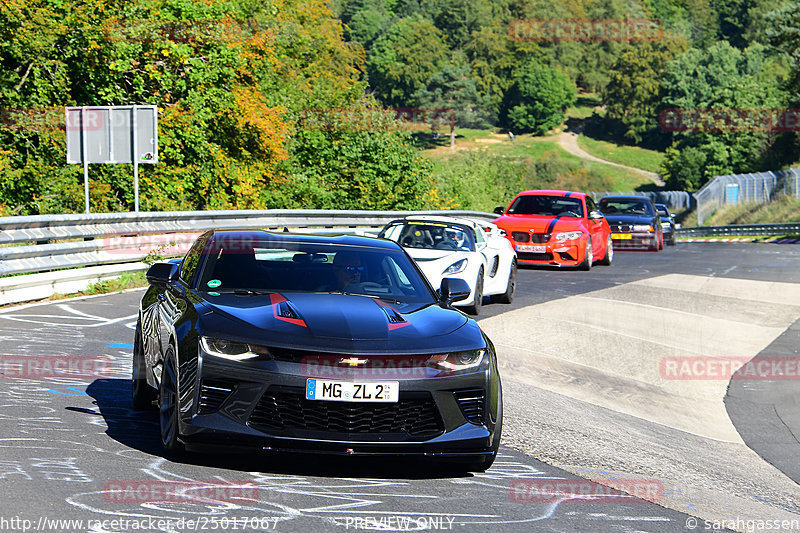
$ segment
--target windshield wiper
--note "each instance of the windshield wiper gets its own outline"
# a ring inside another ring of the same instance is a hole
[[[334,291],[323,291],[330,294],[334,294],[351,295],[368,297],[374,299],[378,299],[386,301],[391,303],[398,304],[403,304],[404,302],[395,299],[377,295],[373,295],[369,294],[349,292],[340,290]]]
[[[270,291],[264,291],[252,289],[243,289],[234,289],[233,292],[236,295],[246,295],[261,296],[265,295],[270,294]]]

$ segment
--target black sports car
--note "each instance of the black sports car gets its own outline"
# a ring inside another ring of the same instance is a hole
[[[243,231],[209,231],[200,237],[181,261],[154,264],[146,274],[150,287],[141,301],[133,352],[133,404],[141,409],[159,406],[162,447],[169,453],[225,445],[240,445],[251,449],[363,454],[416,455],[451,460],[471,470],[484,470],[492,464],[498,450],[502,421],[501,385],[493,346],[475,322],[449,305],[470,292],[465,281],[444,279],[439,293],[433,290],[405,251],[393,241],[353,236],[325,236]]]
[[[640,196],[607,196],[600,199],[598,206],[611,227],[613,243],[616,250],[622,249],[641,248],[657,251],[663,249],[664,243],[664,236],[659,215],[653,203],[648,197]]]
[[[676,243],[676,224],[673,216],[665,204],[654,204],[657,210],[661,219],[661,224],[664,236],[664,242],[668,245],[673,247]]]

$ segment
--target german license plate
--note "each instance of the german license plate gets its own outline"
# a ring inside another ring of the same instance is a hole
[[[394,403],[398,402],[399,392],[399,381],[377,382],[350,382],[315,379],[307,379],[306,392],[306,399],[311,400],[341,401],[348,402],[377,402]]]
[[[540,245],[519,245],[519,243],[516,247],[516,251],[520,252],[541,253],[546,253],[546,246]]]
[[[628,233],[617,233],[611,235],[613,239],[617,239],[628,240],[632,239],[632,235]]]

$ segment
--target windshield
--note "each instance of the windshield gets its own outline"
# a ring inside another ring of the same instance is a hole
[[[633,200],[601,200],[599,204],[600,210],[606,215],[620,214],[627,215],[636,215],[653,216],[654,214],[651,204],[649,202]]]
[[[583,206],[580,199],[560,196],[527,195],[517,197],[509,208],[507,214],[573,217],[579,218],[584,216]]]
[[[381,234],[381,236],[399,243],[406,248],[459,251],[475,251],[475,242],[473,232],[466,226],[455,224],[428,222],[399,222],[388,226]]]
[[[407,256],[400,251],[366,246],[353,246],[329,243],[289,242],[282,239],[254,238],[243,235],[236,238],[216,238],[207,251],[205,264],[197,288],[202,291],[225,292],[321,292],[355,294],[405,303],[429,303],[435,301],[434,295]]]

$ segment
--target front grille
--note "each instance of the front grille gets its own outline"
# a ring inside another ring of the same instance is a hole
[[[267,432],[271,430],[299,430],[365,434],[374,433],[391,433],[404,434],[421,438],[429,438],[441,434],[444,430],[443,424],[430,394],[426,392],[414,393],[401,393],[398,403],[358,403],[311,400],[305,399],[304,389],[295,387],[273,386],[264,393],[248,421],[248,425],[256,429],[262,429]]]
[[[545,261],[552,261],[553,257],[552,253],[539,253],[521,252],[517,252],[517,256],[519,260]]]
[[[616,226],[612,226],[611,228],[613,232],[624,233],[628,233],[632,231],[632,226],[630,225],[618,225]]]
[[[231,382],[212,380],[203,380],[201,384],[198,408],[198,414],[208,414],[217,411],[222,404],[228,397],[234,389],[236,384]]]
[[[455,398],[465,418],[470,422],[474,424],[482,425],[484,421],[485,394],[483,389],[468,389],[454,392]]]
[[[551,233],[538,233],[516,232],[512,232],[512,236],[513,240],[517,242],[524,243],[530,242],[540,244],[548,242],[551,236]]]

